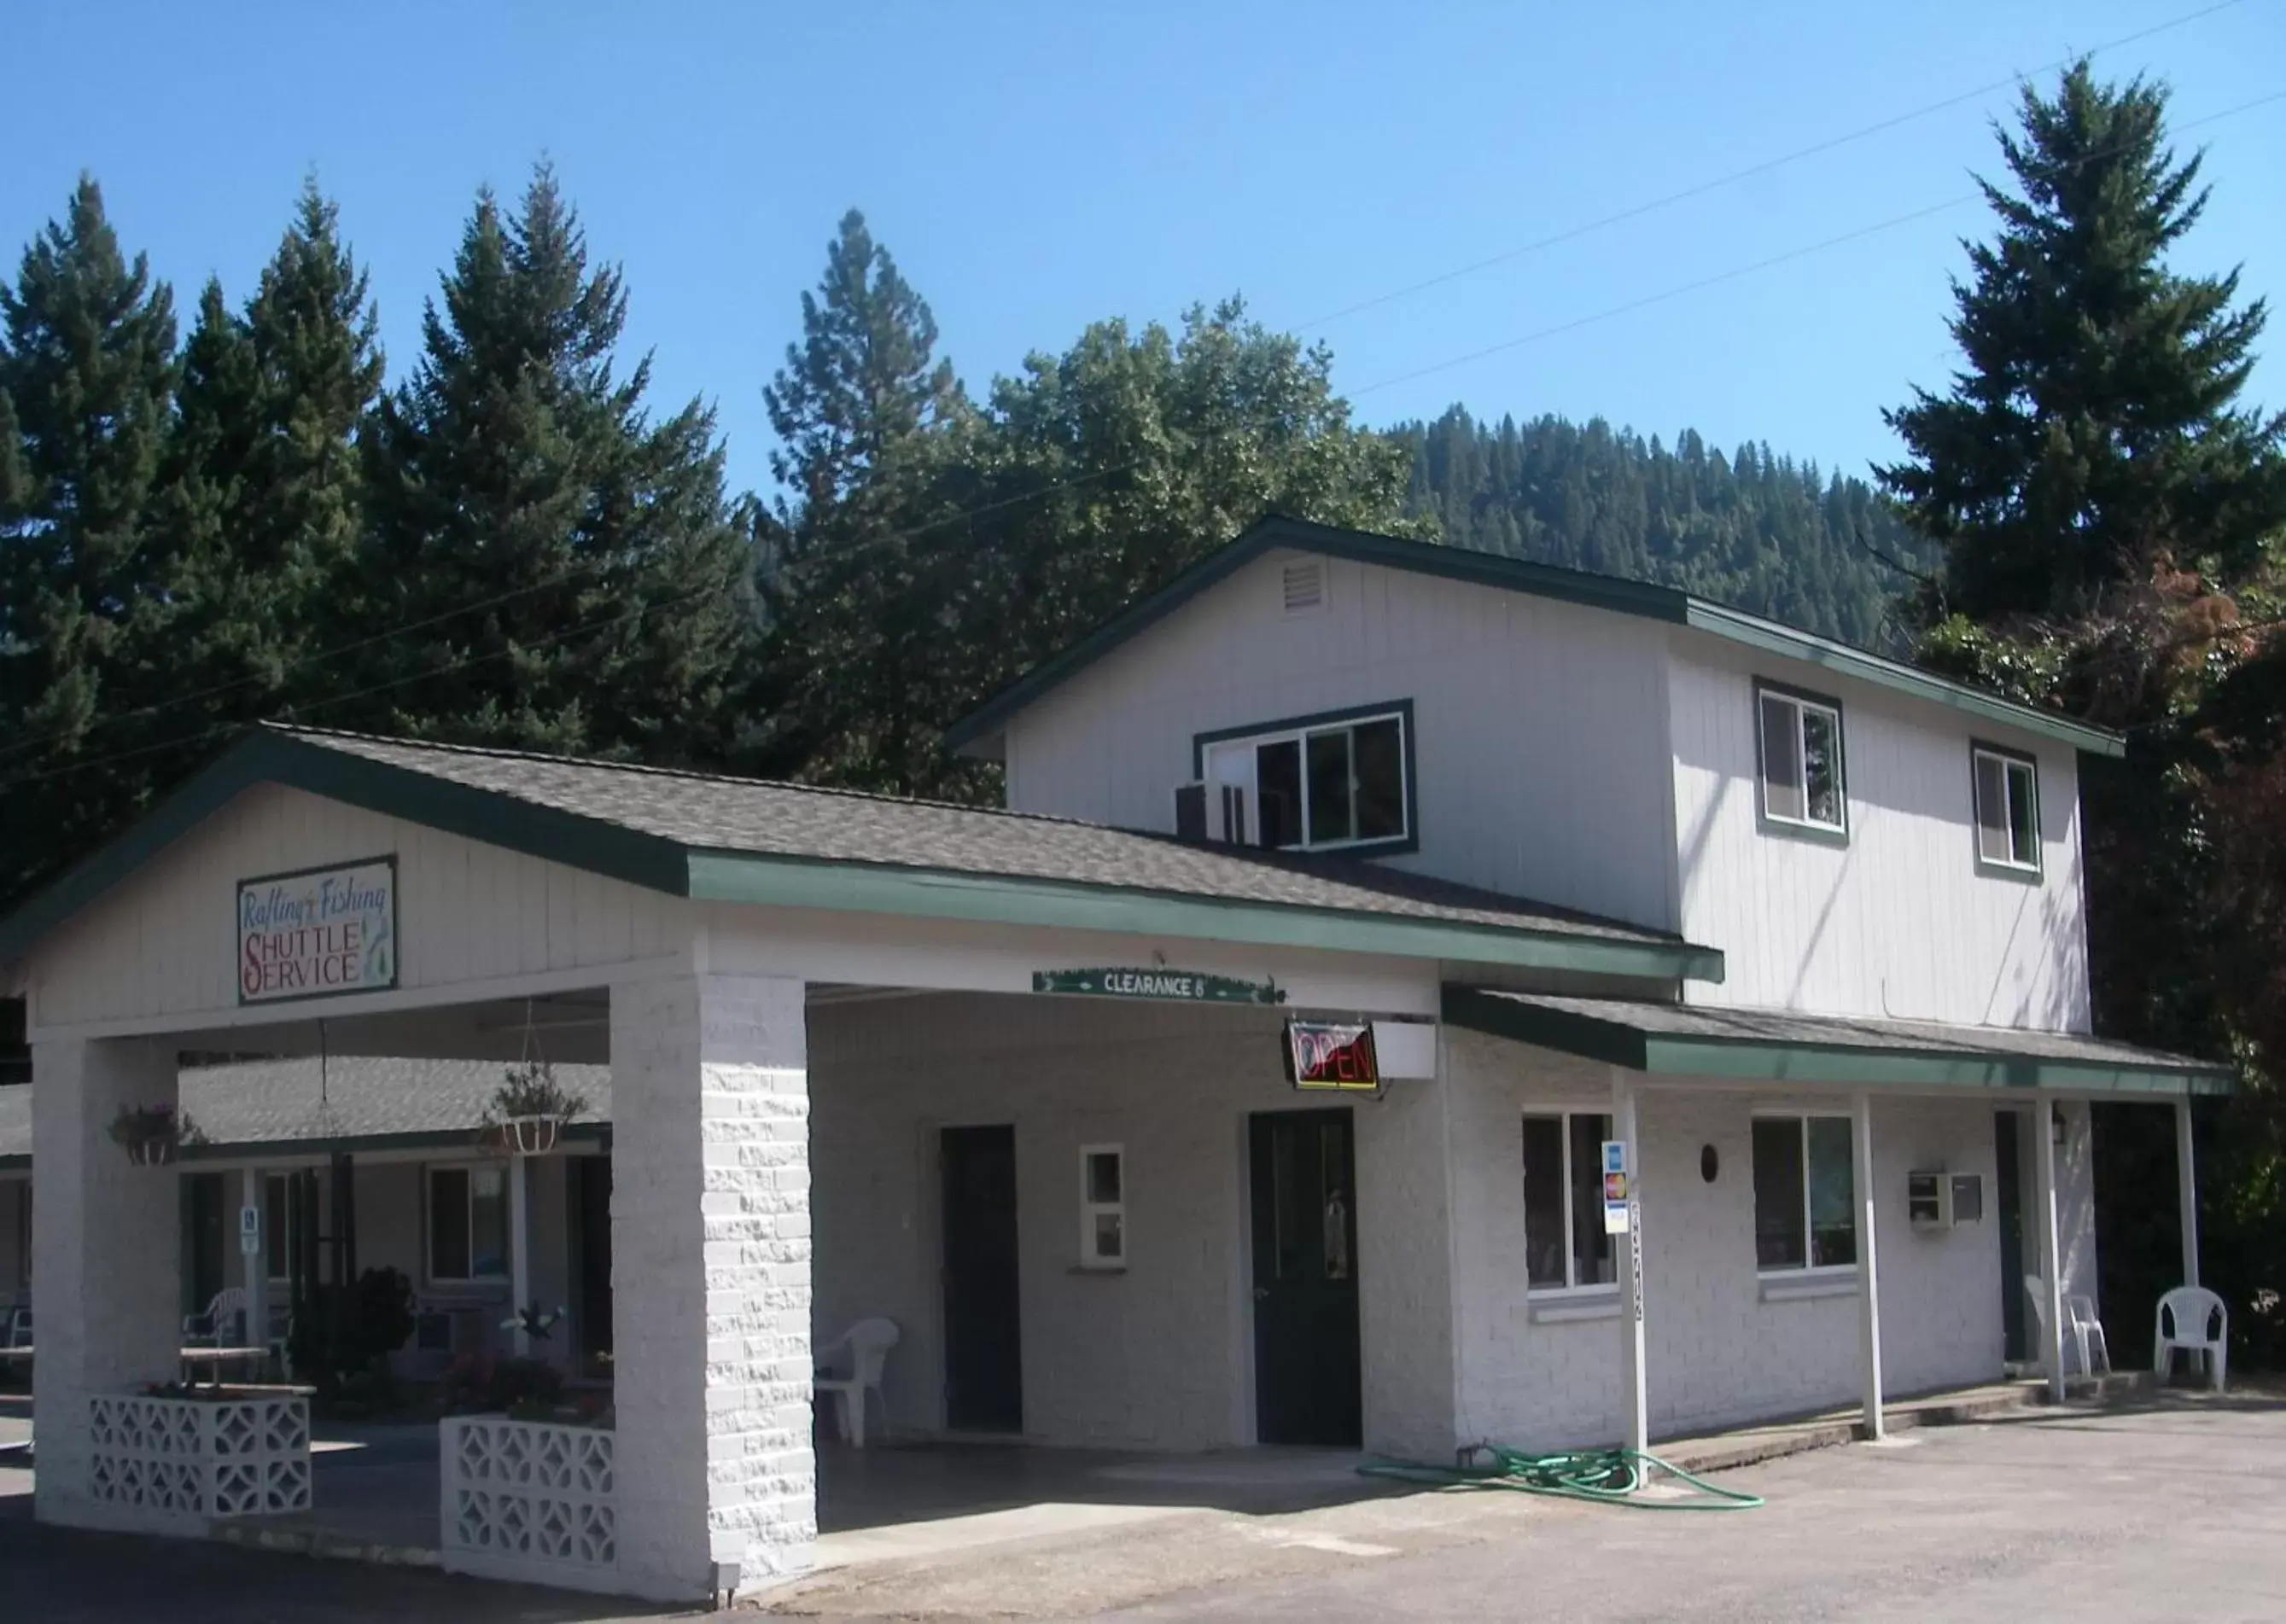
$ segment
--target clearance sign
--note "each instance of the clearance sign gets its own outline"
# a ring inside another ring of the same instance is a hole
[[[396,871],[394,856],[240,881],[237,889],[237,977],[240,1005],[394,988],[397,984]]]

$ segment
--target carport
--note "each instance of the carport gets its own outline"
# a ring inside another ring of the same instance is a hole
[[[1273,1435],[1261,1319],[1278,1283],[1287,1209],[1262,1196],[1271,1167],[1315,1236],[1302,1255],[1338,1314],[1297,1345],[1305,1360],[1355,1359],[1347,1443],[1408,1455],[1450,1448],[1451,1382],[1433,1356],[1451,1317],[1447,1220],[1438,1015],[1445,980],[1585,977],[1653,990],[1720,970],[1720,956],[1655,932],[1339,860],[1303,860],[1040,819],[584,762],[268,727],[248,737],[130,834],[0,927],[0,977],[28,1001],[35,1080],[33,1248],[39,1296],[37,1515],[51,1522],[155,1533],[205,1533],[217,1515],[194,1479],[211,1466],[256,1516],[298,1504],[290,1404],[265,1400],[239,1418],[258,1440],[217,1465],[181,1440],[226,1421],[145,1391],[175,1369],[178,1207],[173,1167],[134,1162],[111,1137],[120,1115],[172,1108],[185,1052],[515,1059],[535,1000],[589,1012],[550,1036],[556,1058],[611,1068],[612,1430],[491,1418],[445,1448],[447,1565],[673,1600],[753,1589],[811,1565],[816,1530],[810,1350],[854,1317],[891,1310],[908,1332],[890,1374],[892,1416],[926,1434],[988,1430],[1015,1440],[1173,1451],[1247,1445]],[[977,1257],[1003,1259],[1021,1301],[1017,1405],[958,1413],[963,1304],[935,1275],[959,1258],[948,1171],[959,1144],[975,1155]],[[1283,1022],[1299,1010],[1374,1032],[1387,1092],[1368,1107],[1297,1094],[1279,1068]],[[995,1181],[1022,1222],[992,1242]]]

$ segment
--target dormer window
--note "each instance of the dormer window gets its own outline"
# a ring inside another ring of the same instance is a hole
[[[1847,839],[1841,710],[1833,700],[1760,684],[1755,690],[1760,768],[1760,810],[1765,828],[1834,839]]]
[[[1367,853],[1415,849],[1410,702],[1267,723],[1200,735],[1195,741],[1197,771],[1225,816],[1220,825],[1237,843],[1289,851],[1348,851]]]

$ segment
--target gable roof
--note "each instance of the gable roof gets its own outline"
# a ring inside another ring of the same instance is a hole
[[[1845,643],[1817,636],[1672,587],[1525,561],[1489,553],[1326,526],[1273,514],[1257,522],[1233,541],[1039,665],[947,730],[945,745],[962,753],[989,755],[1008,720],[1065,681],[1271,550],[1286,548],[1541,597],[1688,627],[1766,653],[1810,663],[1849,677],[2102,756],[2124,756],[2124,739],[2117,734],[2011,701]]]
[[[339,1055],[324,1062],[311,1056],[186,1066],[179,1071],[179,1106],[201,1137],[183,1149],[185,1160],[217,1157],[250,1149],[317,1150],[474,1147],[473,1141],[503,1073],[499,1063]],[[607,1065],[556,1064],[555,1079],[587,1102],[567,1131],[575,1138],[598,1138],[611,1118],[611,1075]],[[28,1167],[32,1156],[32,1086],[0,1087],[0,1171]]]
[[[147,818],[0,924],[0,965],[21,957],[40,937],[97,898],[222,804],[255,784],[276,783],[656,890],[695,899],[1099,930],[1675,979],[1721,979],[1722,955],[1669,933],[1337,857],[1307,857],[1203,843],[1029,814],[615,763],[266,726],[253,730]]]

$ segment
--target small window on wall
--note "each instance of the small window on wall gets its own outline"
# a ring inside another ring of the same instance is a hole
[[[1827,836],[1847,836],[1841,712],[1836,703],[1770,687],[1759,687],[1756,692],[1762,817],[1768,824]]]
[[[1279,850],[1389,849],[1412,840],[1410,707],[1401,704],[1382,710],[1272,724],[1197,741],[1201,777],[1223,791],[1225,806],[1239,808],[1244,828],[1232,829],[1232,839]]]
[[[427,1176],[430,1279],[437,1283],[469,1283],[505,1279],[508,1274],[507,1177],[505,1169],[495,1165],[430,1168]]]
[[[1523,1119],[1523,1165],[1527,1288],[1536,1293],[1609,1285],[1616,1281],[1613,1240],[1603,1227],[1601,1146],[1611,1135],[1611,1117],[1598,1113],[1570,1112],[1525,1115]]]
[[[1084,1267],[1114,1269],[1125,1267],[1123,1149],[1118,1145],[1094,1145],[1081,1149],[1081,1263]]]
[[[2030,758],[1978,745],[1972,749],[1978,861],[1981,867],[2001,869],[2032,878],[2039,875],[2041,857],[2036,763]]]
[[[1752,1126],[1756,1264],[1762,1273],[1853,1267],[1856,1261],[1856,1212],[1851,1120],[1846,1116],[1756,1116]]]

